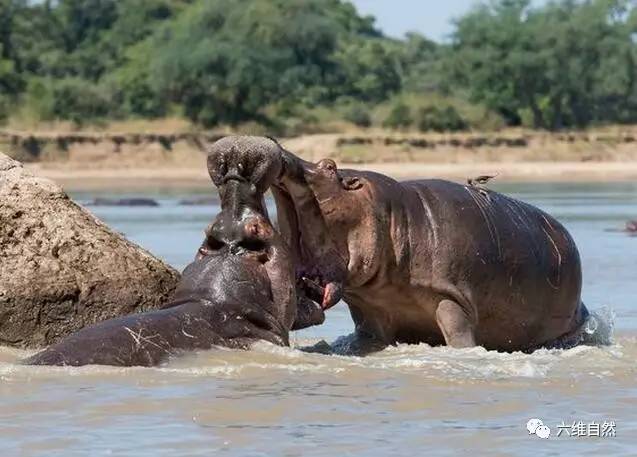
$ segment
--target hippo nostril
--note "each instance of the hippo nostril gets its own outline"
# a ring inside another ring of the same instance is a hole
[[[264,253],[267,247],[266,243],[260,240],[248,239],[244,239],[242,240],[233,242],[229,244],[229,252],[233,255],[239,255],[244,254],[248,252],[257,253]]]
[[[348,178],[341,179],[341,183],[342,187],[346,190],[356,190],[360,189],[363,185],[359,178],[355,177],[346,177]]]
[[[203,250],[207,252],[212,251],[217,251],[221,249],[225,246],[225,243],[213,237],[209,236],[205,239],[204,245],[201,249],[200,247],[200,252]]]
[[[260,240],[250,239],[244,239],[246,240],[241,240],[238,244],[239,247],[246,250],[255,252],[257,251],[261,251],[265,250],[266,246],[264,242]]]

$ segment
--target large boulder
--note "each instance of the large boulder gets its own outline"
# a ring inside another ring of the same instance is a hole
[[[110,229],[89,212],[72,201],[59,186],[49,180],[36,177],[25,171],[20,163],[0,153],[0,345],[35,347],[51,344],[87,325],[117,316],[156,308],[166,301],[177,284],[179,274],[163,262]]]

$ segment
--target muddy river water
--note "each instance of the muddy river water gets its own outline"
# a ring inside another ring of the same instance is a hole
[[[119,368],[97,367],[71,368],[22,367],[15,362],[30,352],[0,347],[0,455],[67,456],[74,455],[197,456],[326,456],[505,455],[637,455],[637,238],[609,229],[621,228],[628,218],[637,218],[637,184],[544,184],[495,185],[501,191],[535,204],[557,217],[572,233],[581,251],[584,271],[584,299],[589,308],[614,321],[614,344],[607,347],[580,347],[568,350],[540,350],[530,355],[489,352],[479,348],[463,350],[402,345],[362,358],[304,353],[296,348],[322,340],[330,341],[353,331],[346,305],[340,304],[330,312],[324,325],[293,334],[294,348],[279,348],[264,343],[247,352],[217,349],[177,359],[160,368]],[[201,191],[174,193],[158,189],[143,196],[156,198],[162,205],[148,208],[96,207],[91,210],[116,229],[181,270],[189,262],[202,238],[202,230],[219,208],[212,206],[179,206],[179,199],[198,195]],[[552,431],[548,440],[527,432],[528,420],[537,417]],[[82,203],[96,196],[78,192],[73,196]]]

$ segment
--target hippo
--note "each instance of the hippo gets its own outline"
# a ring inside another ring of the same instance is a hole
[[[208,172],[213,182],[219,189],[222,207],[227,208],[207,230],[207,238],[202,249],[207,249],[211,246],[236,245],[242,242],[243,230],[235,228],[236,222],[244,218],[244,214],[258,213],[268,217],[263,195],[268,188],[272,189],[280,219],[287,222],[279,227],[288,242],[297,270],[298,281],[303,283],[299,291],[318,302],[326,309],[336,304],[342,297],[342,279],[346,273],[346,265],[334,246],[326,228],[317,206],[312,197],[306,204],[302,201],[306,187],[301,187],[297,196],[297,203],[303,216],[298,218],[283,214],[293,206],[287,203],[288,196],[276,190],[278,181],[285,178],[281,146],[271,137],[229,136],[219,140],[208,147]],[[305,244],[295,241],[289,230],[299,230],[291,223],[303,226],[303,235],[314,238]],[[289,189],[295,190],[295,180],[286,180]],[[308,250],[302,248],[309,246],[320,246],[320,249]],[[311,279],[321,276],[322,285]]]
[[[213,183],[218,187],[220,203],[222,210],[205,230],[206,235],[197,255],[197,260],[221,252],[227,252],[231,254],[258,253],[263,250],[263,239],[276,239],[280,250],[285,250],[290,268],[269,268],[268,275],[278,287],[271,289],[275,302],[285,303],[296,300],[297,306],[298,320],[306,324],[295,324],[293,331],[312,325],[316,325],[324,319],[323,308],[316,305],[303,283],[296,279],[296,264],[289,252],[289,247],[272,225],[265,202],[264,194],[281,172],[280,148],[276,142],[266,138],[233,136],[224,138],[211,145],[208,152],[208,169]]]
[[[626,232],[629,233],[633,234],[637,234],[637,219],[635,220],[631,220],[626,222],[625,229]]]
[[[234,137],[231,162],[239,175],[243,172],[237,163],[249,156],[252,169],[267,170],[273,170],[271,188],[277,207],[279,231],[288,243],[300,281],[308,297],[327,309],[343,299],[349,308],[356,331],[344,341],[354,352],[399,343],[446,345],[458,348],[482,346],[489,350],[530,352],[540,347],[568,347],[582,342],[589,314],[581,299],[582,273],[578,250],[568,231],[554,218],[535,207],[480,186],[433,179],[400,182],[379,173],[339,169],[333,160],[325,159],[315,163],[306,162],[267,138],[243,140]],[[213,177],[218,171],[217,149],[210,149],[209,172]],[[250,149],[257,142],[268,146],[266,155],[263,147]],[[232,233],[224,233],[225,238],[233,239]]]
[[[198,254],[194,262],[187,266],[172,299],[158,310],[111,319],[83,329],[26,360],[27,365],[63,365],[78,366],[92,364],[122,366],[155,366],[166,362],[170,357],[191,351],[204,350],[216,346],[245,349],[258,340],[264,340],[276,345],[288,346],[290,331],[322,323],[325,317],[319,306],[302,296],[296,298],[293,265],[285,244],[265,219],[257,215],[244,222],[254,236],[258,234],[258,240],[254,238],[251,245],[242,246],[231,253],[228,246],[216,250]]]

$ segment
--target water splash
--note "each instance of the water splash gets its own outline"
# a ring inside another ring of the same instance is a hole
[[[606,306],[591,312],[583,326],[583,330],[580,339],[580,344],[595,346],[609,345],[613,344],[613,337],[615,325],[616,315],[615,311],[610,306]]]
[[[245,351],[219,348],[176,358],[164,366],[155,368],[91,367],[33,367],[20,365],[19,360],[28,352],[0,347],[0,380],[17,382],[25,379],[86,378],[138,379],[152,378],[163,372],[162,377],[209,377],[230,379],[258,377],[268,374],[275,376],[298,373],[303,373],[309,376],[348,376],[356,378],[409,376],[445,382],[489,382],[508,379],[546,379],[564,376],[568,378],[583,376],[607,377],[631,367],[637,354],[637,340],[623,337],[611,346],[592,346],[607,343],[612,337],[614,314],[610,308],[594,312],[584,331],[587,344],[568,349],[541,349],[529,354],[520,352],[508,353],[489,351],[481,347],[458,349],[447,347],[432,347],[425,344],[392,346],[365,356],[339,354],[309,353],[297,348],[280,347],[264,342],[256,343],[251,351]],[[317,344],[317,339],[297,341],[298,346]]]

